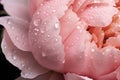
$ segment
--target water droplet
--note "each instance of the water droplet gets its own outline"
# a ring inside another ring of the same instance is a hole
[[[33,28],[35,29],[33,30],[38,32],[40,30],[37,28]]]
[[[77,26],[77,29],[80,29],[80,26]]]
[[[42,23],[45,25],[48,23],[46,22]]]
[[[37,33],[34,34],[37,35]]]
[[[56,37],[55,41],[57,42],[58,40]]]
[[[36,26],[39,26],[40,22],[40,19],[35,19],[37,20],[34,20],[33,24]]]
[[[10,19],[7,19],[7,24],[11,24],[11,23]]]
[[[25,66],[22,62],[21,66],[24,67]]]
[[[50,36],[51,35],[47,35],[48,39]]]
[[[95,52],[95,49],[93,48],[92,47],[91,52]]]
[[[64,65],[65,61],[65,60],[63,60],[62,62]]]
[[[41,30],[42,35],[44,32],[44,30]]]
[[[108,48],[107,47],[106,52],[109,52],[111,50]]]
[[[64,47],[67,49],[69,49],[69,46]]]
[[[27,77],[29,75],[27,73],[23,72],[21,74],[22,76]]]
[[[36,14],[39,15],[40,13],[38,10]]]
[[[38,46],[39,50],[41,47],[42,46]]]
[[[17,59],[16,56],[13,56],[13,59],[16,60]]]
[[[51,11],[55,13],[56,11],[57,10],[53,10]]]
[[[59,29],[60,26],[59,22],[56,22],[55,25],[55,29]]]
[[[5,49],[8,47],[4,46]]]
[[[42,57],[45,57],[46,55],[46,53],[44,52],[42,52]]]

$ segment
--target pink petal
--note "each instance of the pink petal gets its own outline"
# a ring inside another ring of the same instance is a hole
[[[90,5],[93,0],[75,0],[75,1],[73,5],[73,10],[76,12],[80,10],[85,8],[89,3]]]
[[[70,0],[61,0],[63,1],[59,0],[60,1],[56,0],[52,0],[47,2],[45,2],[47,3],[41,6],[40,7],[34,16],[33,20],[32,21],[32,25],[31,23],[29,34],[29,38],[32,49],[33,54],[38,62],[42,65],[48,68],[59,71],[62,71],[64,64],[64,45],[63,47],[61,36],[59,35],[60,31],[60,24],[59,19],[64,15],[65,11],[67,8],[67,4],[68,4]]]
[[[95,50],[91,55],[93,58],[91,60],[92,63],[91,63],[93,67],[92,70],[96,76],[99,76],[108,74],[114,72],[114,70],[118,68],[120,64],[120,51],[117,49],[111,46],[106,46],[108,47],[105,47],[100,50]],[[100,65],[102,66],[99,66]]]
[[[90,78],[89,78],[86,76],[82,76],[72,73],[68,73],[64,75],[65,79],[66,80],[94,80]]]
[[[1,2],[3,5],[8,14],[14,17],[16,17],[27,20],[29,21],[30,17],[29,13],[28,0],[1,0]]]
[[[42,5],[44,0],[29,0],[30,13],[32,17],[33,15],[39,6],[40,5]]]
[[[18,46],[16,47],[24,51],[29,51],[28,38],[28,26],[29,26],[28,22],[17,18],[9,17],[1,17],[0,20],[0,24],[4,26],[8,33],[11,39],[15,46]]]
[[[31,80],[64,80],[63,76],[61,74],[54,72],[50,72],[52,71],[49,72],[44,74],[37,77]],[[32,79],[27,79],[20,77],[15,80],[30,80]]]
[[[75,13],[76,12],[74,12],[70,9],[68,10],[67,10],[65,15],[60,19],[61,27],[60,34],[62,37],[63,42],[64,41],[72,31],[74,29],[74,25],[77,21],[78,22],[79,19]]]
[[[64,60],[64,47],[62,43],[61,36],[59,34],[60,31],[59,26],[59,22],[57,18],[52,16],[53,17],[49,17],[49,18],[42,21],[41,20],[41,24],[39,26],[41,27],[37,27],[32,24],[30,30],[29,34],[30,42],[32,49],[33,54],[39,63],[44,66],[48,68],[50,68],[56,70],[61,70],[63,67],[63,63],[62,63]]]
[[[84,52],[86,48],[89,43],[90,39],[91,41],[91,37],[90,34],[85,30],[87,29],[85,29],[87,25],[86,25],[82,22],[81,21],[79,22],[76,24],[75,23],[75,28],[72,32],[70,36],[69,34],[69,37],[65,40],[64,44],[65,48],[65,55],[66,53],[65,58],[65,72],[70,72],[81,73],[82,71],[84,72],[89,71],[86,69],[90,69],[86,66],[86,64],[88,65],[90,64],[86,63],[87,58],[86,57]]]
[[[116,47],[118,47],[119,49],[120,45],[120,35],[119,35],[115,37],[110,37],[110,38],[106,40],[105,46],[109,46],[110,45]]]
[[[6,31],[4,33],[2,44],[2,48],[3,52],[5,55],[7,60],[10,61],[10,62],[21,70],[22,70],[21,75],[22,77],[29,78],[33,78],[37,76],[45,73],[49,71],[48,70],[40,66],[34,59],[31,53],[29,52],[22,51],[15,47],[11,41]]]
[[[113,14],[114,16],[117,12],[117,9],[115,7],[106,5],[101,5],[103,4],[99,5],[95,4],[96,5],[93,5],[89,7],[86,8],[85,11],[84,11],[81,13],[79,13],[79,16],[89,24],[89,26],[102,27],[108,26],[111,22],[112,20]]]

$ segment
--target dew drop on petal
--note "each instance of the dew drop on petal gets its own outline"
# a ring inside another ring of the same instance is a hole
[[[58,40],[56,37],[55,41],[57,42]]]
[[[43,34],[45,31],[43,30],[39,31]]]
[[[77,26],[77,29],[80,29],[80,26]]]
[[[42,57],[45,57],[46,55],[46,53],[44,52],[42,52]]]
[[[93,48],[92,47],[91,52],[95,52],[95,49]]]
[[[26,65],[22,63],[21,66],[24,67]]]
[[[22,72],[21,75],[24,75],[22,76],[27,77],[29,75],[24,72]]]
[[[47,35],[48,39],[50,36],[51,35]]]
[[[62,62],[64,65],[65,61],[65,60],[63,60]]]
[[[37,20],[34,20],[33,24],[36,26],[39,26],[40,22],[40,19],[35,19]]]
[[[4,46],[5,49],[8,47]]]
[[[40,29],[36,28],[33,30],[38,32],[39,30]]]
[[[55,13],[56,11],[57,10],[53,10],[51,11]]]
[[[38,46],[39,50],[41,47],[42,46]]]
[[[16,60],[17,59],[16,56],[13,56],[13,60]]]
[[[55,25],[55,29],[59,29],[60,26],[59,22],[56,22]]]
[[[11,22],[10,19],[7,19],[7,23],[8,25],[12,23]]]

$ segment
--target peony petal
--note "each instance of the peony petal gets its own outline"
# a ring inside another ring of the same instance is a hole
[[[85,72],[87,71],[88,72],[87,68],[88,69],[89,69],[88,66],[90,64],[86,63],[87,59],[88,59],[90,58],[86,58],[86,54],[90,54],[88,53],[84,54],[86,53],[84,52],[86,48],[87,47],[90,40],[91,40],[91,36],[90,35],[86,30],[87,29],[85,29],[87,25],[85,24],[81,21],[79,22],[76,24],[75,23],[75,28],[72,32],[70,36],[69,34],[69,37],[65,40],[64,44],[65,48],[65,54],[66,52],[65,57],[65,72],[72,72],[79,73],[79,75],[82,71]]]
[[[109,74],[115,71],[115,69],[119,67],[120,63],[120,51],[117,49],[111,46],[108,46],[103,48],[99,51],[100,50],[94,50],[92,54],[91,55],[92,57],[91,62],[93,63],[91,63],[93,67],[92,67],[91,71],[92,70],[95,75],[95,76],[99,77],[97,76],[101,77],[100,76]],[[108,78],[110,77],[109,75]],[[100,65],[102,66],[99,66]]]
[[[72,73],[68,73],[64,75],[65,79],[66,80],[94,80],[90,78],[89,78],[86,76],[82,76]]]
[[[37,77],[33,79],[32,80],[64,80],[63,76],[61,74],[54,72],[50,71],[50,72],[44,74]],[[26,79],[24,78],[20,77],[15,80],[30,80],[32,79]]]
[[[78,22],[79,19],[75,13],[70,9],[69,8],[66,12],[66,13],[60,20],[61,26],[60,35],[62,36],[62,40],[64,43],[64,41],[72,31],[74,29],[74,25],[77,21]]]
[[[120,48],[120,35],[119,35],[115,37],[110,37],[110,38],[106,40],[105,46],[109,46],[110,45],[115,47]]]
[[[90,3],[94,0],[75,0],[74,4],[73,5],[73,9],[75,12],[79,11],[83,9],[89,4],[92,4]]]
[[[113,6],[98,4],[100,5],[95,4],[91,6],[86,8],[85,11],[84,11],[81,13],[79,13],[79,16],[88,23],[89,26],[102,27],[108,26],[111,22],[112,20],[113,15],[115,15],[116,14],[118,10],[114,7]]]
[[[52,72],[48,71],[50,72],[40,75],[33,79],[31,79],[20,77],[15,80],[49,80],[52,74]]]
[[[16,47],[24,51],[29,51],[28,38],[28,26],[29,26],[28,22],[17,18],[9,17],[1,17],[0,20],[0,24],[4,26],[8,33],[11,39],[15,46],[18,46]]]
[[[40,5],[42,5],[44,0],[29,0],[30,13],[31,16],[33,16],[33,15],[39,6]]]
[[[40,66],[34,59],[31,53],[29,52],[22,51],[15,47],[11,41],[6,31],[4,33],[2,44],[2,48],[3,52],[5,55],[7,60],[11,62],[12,64],[16,66],[21,70],[22,70],[21,75],[22,77],[29,78],[33,78],[37,76],[45,73],[49,71],[48,70]]]
[[[42,65],[53,70],[60,71],[62,71],[64,64],[64,45],[62,44],[62,40],[60,34],[59,36],[60,30],[60,24],[59,19],[64,15],[65,11],[67,8],[67,4],[68,4],[70,0],[66,0],[62,1],[55,0],[51,0],[47,2],[45,2],[47,3],[41,6],[40,7],[36,12],[34,16],[29,30],[30,30],[29,33],[29,40],[31,41],[29,41],[31,45],[33,54],[38,62]]]
[[[16,17],[30,21],[28,20],[30,20],[29,9],[28,4],[28,0],[1,0],[1,2],[3,5],[5,9],[8,14],[14,17]]]

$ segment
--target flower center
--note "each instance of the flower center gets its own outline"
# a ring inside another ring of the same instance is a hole
[[[107,46],[113,46],[119,49],[120,49],[120,13],[117,14],[113,16],[113,20],[111,24],[109,26],[105,27],[101,28],[103,27],[88,27],[88,30],[92,36],[92,41],[94,41],[97,45],[100,49],[101,48]]]

